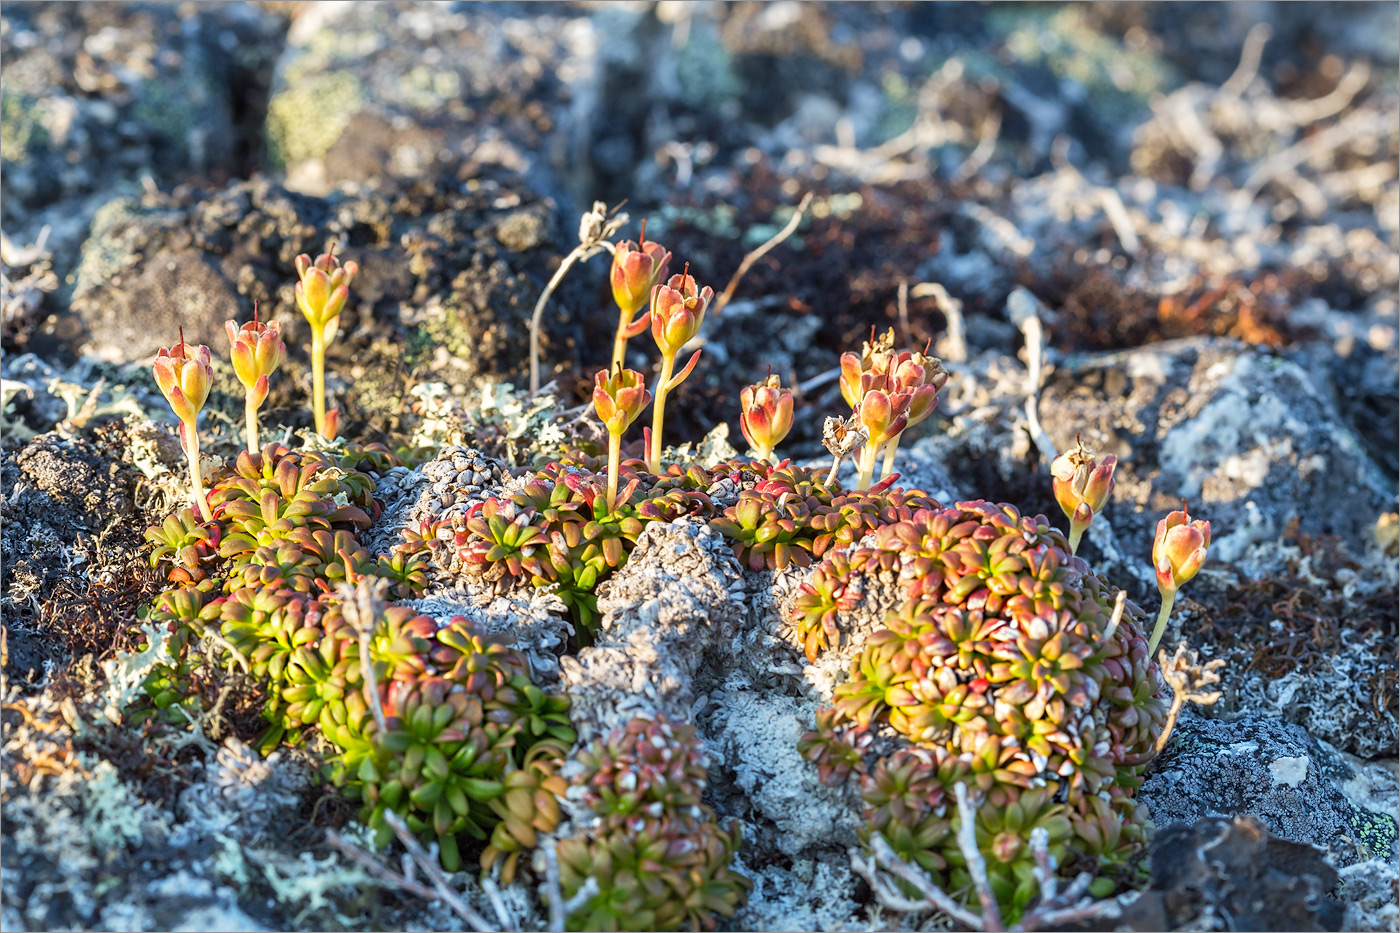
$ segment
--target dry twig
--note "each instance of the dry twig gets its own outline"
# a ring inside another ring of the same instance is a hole
[[[772,249],[784,241],[795,232],[811,202],[813,195],[809,191],[803,197],[786,225],[770,239],[746,255],[731,278],[723,293],[716,298],[710,314],[718,316],[729,303],[739,283],[755,262]]]

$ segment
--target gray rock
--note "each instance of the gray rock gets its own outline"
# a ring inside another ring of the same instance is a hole
[[[1338,865],[1350,865],[1370,858],[1395,859],[1397,851],[1397,816],[1393,808],[1387,813],[1369,809],[1347,797],[1346,782],[1355,776],[1355,770],[1342,756],[1313,739],[1299,727],[1266,717],[1250,716],[1233,721],[1208,720],[1186,711],[1180,719],[1166,752],[1154,763],[1139,793],[1139,800],[1147,804],[1159,831],[1178,823],[1192,824],[1205,817],[1255,816],[1282,839],[1326,848]]]
[[[1236,561],[1252,543],[1278,539],[1294,516],[1305,534],[1335,534],[1358,546],[1367,540],[1379,514],[1394,508],[1396,484],[1384,476],[1303,370],[1289,361],[1259,353],[1233,341],[1201,338],[1160,344],[1115,354],[1070,356],[1061,363],[1046,385],[1039,414],[1059,449],[1068,449],[1077,433],[1100,455],[1114,453],[1119,459],[1114,500],[1107,514],[1122,545],[1133,557],[1148,557],[1157,520],[1186,499],[1195,515],[1212,522],[1211,560]]]
[[[344,183],[372,183],[383,177],[414,178],[460,168],[464,179],[491,165],[544,179],[552,175],[551,157],[561,157],[558,124],[568,94],[559,75],[570,59],[564,17],[547,13],[518,17],[495,5],[399,4],[317,4],[303,10],[288,37],[288,47],[278,60],[267,111],[268,155],[274,167],[284,171],[290,188],[321,195]]]
[[[82,4],[6,3],[0,35],[0,57],[4,60],[3,217],[7,233],[32,238],[43,224],[51,225],[59,274],[70,269],[74,250],[96,208],[118,190],[137,191],[144,176],[166,186],[194,177],[235,173],[250,153],[249,127],[240,126],[240,112],[247,110],[244,94],[256,98],[282,40],[284,19],[260,4],[200,4],[198,16],[167,4]]]

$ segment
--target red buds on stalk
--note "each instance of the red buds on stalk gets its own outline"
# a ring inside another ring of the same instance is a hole
[[[294,288],[298,306],[311,325],[312,335],[311,353],[313,372],[313,412],[317,431],[322,437],[333,438],[338,431],[338,409],[327,414],[325,406],[324,363],[325,347],[333,340],[338,328],[338,318],[348,299],[348,288],[358,272],[358,265],[354,262],[341,263],[333,254],[334,242],[331,248],[314,261],[306,254],[299,255],[294,262],[300,279]]]
[[[778,376],[770,375],[764,382],[746,387],[741,392],[741,429],[746,440],[761,460],[772,460],[773,450],[786,436],[792,428],[794,400],[792,390],[782,388]]]
[[[203,490],[199,461],[199,450],[197,430],[197,417],[207,398],[212,385],[211,353],[206,346],[185,344],[182,332],[180,343],[172,347],[159,349],[153,367],[156,382],[180,421],[179,435],[190,466],[191,494],[204,521],[212,521],[212,513]]]

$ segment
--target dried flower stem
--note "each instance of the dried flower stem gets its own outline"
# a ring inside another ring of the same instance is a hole
[[[419,841],[408,828],[401,817],[393,810],[385,810],[384,821],[389,825],[414,861],[427,875],[432,882],[438,896],[474,930],[480,933],[496,933],[496,929],[478,913],[454,890],[434,858],[430,857]]]
[[[997,899],[990,886],[985,860],[977,844],[975,828],[976,812],[970,800],[965,782],[957,782],[954,787],[961,824],[957,834],[958,846],[965,858],[982,910],[982,930],[1003,930]]]
[[[809,191],[803,197],[786,225],[770,239],[746,255],[731,278],[723,293],[718,296],[711,310],[712,314],[719,315],[731,300],[739,283],[755,262],[772,249],[787,239],[795,232],[811,202],[813,194]]]
[[[539,297],[533,311],[530,327],[530,383],[532,395],[538,394],[540,387],[540,327],[543,311],[546,303],[570,267],[590,251],[581,243],[567,255],[547,284]]]

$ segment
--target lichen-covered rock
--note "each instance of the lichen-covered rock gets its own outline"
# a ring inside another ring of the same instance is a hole
[[[1191,824],[1177,824],[1159,833],[1150,851],[1151,887],[1127,907],[1119,929],[1148,930],[1319,930],[1358,929],[1341,926],[1344,905],[1330,895],[1339,877],[1320,849],[1274,837],[1258,820],[1247,816],[1230,819],[1210,818]]]
[[[7,494],[0,498],[0,603],[9,632],[9,671],[20,680],[37,679],[51,662],[66,658],[67,648],[97,634],[96,619],[87,619],[75,609],[75,619],[60,611],[45,610],[58,585],[66,583],[71,597],[86,591],[89,580],[112,584],[126,579],[125,563],[135,555],[141,535],[134,503],[136,472],[120,461],[124,443],[119,429],[107,432],[107,440],[66,439],[54,433],[41,435],[16,453],[6,452],[0,460],[0,476]],[[65,630],[45,632],[34,626],[56,621]]]
[[[1108,514],[1119,541],[1132,556],[1147,556],[1157,518],[1187,498],[1194,512],[1212,521],[1211,560],[1233,561],[1252,543],[1278,539],[1294,515],[1302,532],[1338,534],[1347,542],[1364,542],[1379,514],[1392,508],[1396,492],[1304,370],[1287,360],[1258,353],[1230,341],[1200,339],[1163,344],[1107,356],[1072,356],[1063,361],[1046,386],[1039,414],[1062,450],[1080,433],[1086,445],[1118,457],[1114,503]]]
[[[1188,824],[1207,816],[1251,815],[1260,819],[1271,832],[1288,841],[1318,845],[1331,853],[1337,865],[1348,865],[1371,858],[1393,859],[1400,850],[1397,844],[1397,813],[1372,810],[1348,797],[1348,781],[1355,775],[1354,767],[1333,750],[1327,749],[1296,726],[1257,714],[1232,721],[1206,719],[1187,711],[1179,720],[1172,740],[1143,783],[1138,798],[1148,806],[1159,830],[1181,821]]]
[[[250,155],[249,127],[239,125],[247,97],[264,87],[284,29],[282,17],[257,4],[203,6],[197,16],[184,15],[173,5],[78,3],[59,5],[21,2],[6,4],[0,30],[0,55],[3,59],[3,217],[7,233],[35,235],[43,224],[51,225],[60,273],[66,272],[92,212],[117,190],[137,191],[143,173],[166,185],[196,177],[237,172]]]
[[[708,656],[721,652],[724,641],[734,635],[745,614],[739,568],[724,538],[699,521],[683,518],[671,523],[647,523],[626,563],[598,587],[598,608],[603,617],[594,645],[562,660],[564,689],[573,697],[582,742],[627,722],[639,712],[657,712],[677,721],[688,721],[701,695],[694,677]]]
[[[268,155],[274,166],[285,171],[291,188],[321,194],[345,182],[375,182],[386,176],[408,178],[436,174],[440,168],[463,169],[465,178],[484,165],[498,165],[523,174],[561,157],[558,120],[567,94],[558,72],[571,54],[562,16],[546,14],[518,17],[487,5],[463,9],[437,4],[314,5],[303,10],[289,36],[289,46],[278,61],[267,112]],[[509,221],[499,227],[506,239],[538,246],[544,233],[526,234],[520,223]]]

